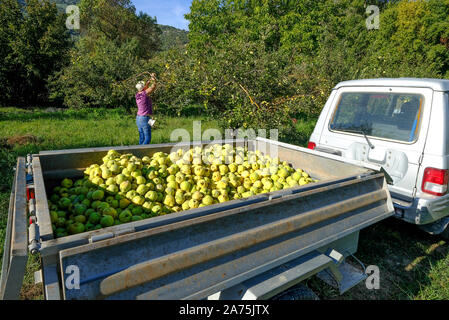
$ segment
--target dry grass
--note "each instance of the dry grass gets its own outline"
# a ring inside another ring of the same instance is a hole
[[[25,134],[27,135],[19,135],[11,137],[7,139],[6,138],[6,143],[9,147],[13,147],[17,145],[22,146],[32,144],[38,144],[43,141],[42,140],[35,136],[30,134]]]

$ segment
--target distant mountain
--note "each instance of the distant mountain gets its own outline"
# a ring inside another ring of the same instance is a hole
[[[162,31],[161,39],[162,43],[162,50],[167,50],[179,47],[184,47],[188,42],[188,31],[183,30],[170,26],[163,25],[159,25]],[[60,11],[65,12],[65,8],[69,5],[77,4],[81,0],[49,0],[55,3]],[[21,3],[25,3],[25,0],[17,0]]]
[[[60,9],[61,11],[65,11],[65,8],[69,5],[74,5],[80,2],[78,1],[80,0],[51,0],[49,1],[55,2],[59,10]]]
[[[69,5],[71,5],[79,3],[80,0],[49,0],[52,2],[56,3],[57,7],[62,11],[65,11],[65,8]],[[20,3],[25,4],[25,0],[18,0],[19,2]]]
[[[162,50],[167,50],[179,47],[184,47],[188,42],[188,31],[178,29],[174,27],[170,26],[163,25],[159,25],[159,26],[162,31],[161,39],[162,41]]]

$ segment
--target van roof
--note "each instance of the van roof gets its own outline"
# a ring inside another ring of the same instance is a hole
[[[376,79],[367,79],[357,80],[343,81],[336,85],[334,89],[345,87],[369,86],[390,87],[409,87],[430,88],[436,91],[449,91],[449,80],[442,79],[410,78],[380,78]]]

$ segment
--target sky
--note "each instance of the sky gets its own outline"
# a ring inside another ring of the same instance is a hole
[[[156,16],[158,24],[167,25],[175,27],[179,29],[188,30],[188,21],[184,19],[184,15],[190,11],[190,5],[192,0],[132,0],[137,12],[142,11],[153,17]]]

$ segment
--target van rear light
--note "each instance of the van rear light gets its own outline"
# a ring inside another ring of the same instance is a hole
[[[446,194],[448,190],[449,175],[449,171],[447,169],[445,170],[433,168],[426,168],[424,172],[423,180],[422,185],[422,191],[426,193],[438,196],[442,196]]]
[[[309,141],[308,146],[308,148],[314,150],[316,147],[316,143],[312,142]]]

